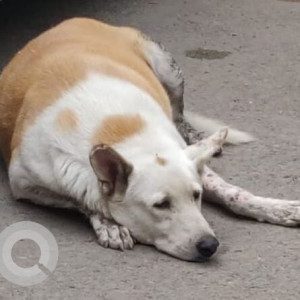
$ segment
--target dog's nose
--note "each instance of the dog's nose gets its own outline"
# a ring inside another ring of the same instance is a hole
[[[212,256],[216,251],[219,245],[219,243],[217,239],[213,236],[209,235],[202,237],[198,243],[197,243],[196,247],[198,251],[203,257],[208,258]]]

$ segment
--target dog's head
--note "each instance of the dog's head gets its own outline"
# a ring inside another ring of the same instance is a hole
[[[218,132],[203,142],[170,153],[164,156],[157,154],[148,155],[134,165],[127,161],[118,153],[110,147],[103,145],[96,146],[91,153],[90,157],[91,163],[100,183],[102,193],[106,200],[108,209],[115,221],[129,229],[133,236],[141,243],[153,245],[160,250],[178,258],[191,261],[199,261],[209,257],[215,252],[218,246],[218,242],[212,230],[201,213],[201,200],[203,191],[201,180],[201,173],[204,163],[216,152],[217,148],[222,146],[227,134],[227,129]]]

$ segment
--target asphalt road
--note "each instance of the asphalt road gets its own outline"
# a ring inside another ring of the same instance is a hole
[[[186,83],[185,99],[187,107],[208,116],[217,118],[255,135],[259,139],[252,144],[226,148],[222,157],[213,161],[212,166],[228,180],[260,195],[299,199],[300,187],[300,7],[299,1],[257,0],[186,0],[94,1],[72,0],[33,1],[1,0],[0,5],[0,67],[4,66],[12,55],[27,41],[49,27],[68,17],[77,16],[89,16],[116,24],[124,24],[138,27],[157,40],[162,41],[173,54],[185,73]],[[0,231],[17,221],[29,220],[37,222],[48,228],[56,238],[59,249],[59,259],[55,271],[46,281],[31,287],[20,287],[10,283],[0,276],[0,299],[172,299],[274,299],[295,300],[300,298],[300,230],[264,224],[238,218],[217,207],[204,205],[204,213],[217,233],[221,245],[217,255],[208,263],[188,263],[166,256],[149,247],[138,246],[132,251],[121,252],[104,249],[97,245],[92,229],[81,215],[61,210],[48,209],[12,201],[5,170],[1,166],[0,183]],[[29,266],[38,260],[39,251],[35,244],[23,241],[14,246],[14,258],[20,265]]]

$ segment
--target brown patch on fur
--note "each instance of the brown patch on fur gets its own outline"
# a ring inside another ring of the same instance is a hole
[[[56,126],[60,131],[65,132],[69,132],[73,131],[77,128],[78,122],[77,116],[76,116],[75,112],[71,109],[65,109],[58,114],[56,121]]]
[[[159,157],[161,156],[156,155],[156,161],[159,165],[163,166],[166,165],[167,162],[165,158]]]
[[[123,141],[142,131],[145,126],[145,122],[140,115],[136,114],[134,115],[113,115],[104,119],[99,128],[95,133],[93,139],[93,145],[102,144],[110,145],[122,142]]]
[[[147,92],[161,107],[168,117],[172,117],[170,102],[167,93],[147,63],[143,50],[144,39],[141,33],[132,28],[111,26],[95,20],[83,18],[75,18],[66,21],[47,31],[31,41],[19,52],[15,56],[4,70],[0,78],[0,131],[1,151],[8,165],[12,151],[19,146],[24,133],[42,111],[59,99],[60,95],[75,85],[91,71],[123,79],[132,83]]]

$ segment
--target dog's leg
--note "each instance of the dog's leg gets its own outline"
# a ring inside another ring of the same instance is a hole
[[[18,159],[10,168],[9,173],[10,184],[14,198],[17,199],[25,199],[37,204],[62,208],[74,208],[84,213],[89,218],[98,239],[99,244],[105,247],[116,249],[132,249],[134,244],[132,237],[128,229],[107,219],[109,218],[103,216],[104,210],[100,215],[96,205],[90,205],[72,197],[67,197],[51,191],[43,187],[35,185],[31,179],[27,171],[23,168]]]
[[[118,225],[118,224],[103,217],[100,217],[99,214],[91,213],[79,203],[74,199],[68,198],[52,192],[44,188],[40,187],[27,186],[22,188],[23,189],[18,188],[18,190],[14,189],[14,196],[18,199],[25,199],[36,204],[49,206],[61,208],[75,208],[84,213],[90,220],[93,228],[96,234],[99,244],[107,248],[118,249],[122,250],[127,249],[133,249],[134,243],[129,231],[126,227]]]
[[[189,158],[193,160],[195,159],[199,159],[203,161],[203,163],[209,159],[213,156],[215,156],[219,155],[222,151],[222,147],[226,139],[228,133],[228,129],[227,128],[223,128],[218,131],[212,135],[206,138],[201,140],[194,144],[188,146],[185,151]]]
[[[182,71],[170,53],[160,44],[156,43],[149,38],[141,34],[142,38],[142,50],[149,65],[167,92],[169,97],[172,109],[173,120],[180,134],[188,145],[194,144],[200,140],[206,135],[208,135],[222,128],[227,126],[218,121],[200,116],[200,115],[189,112],[184,112],[184,101],[183,97],[184,91],[184,79]],[[230,128],[226,141],[226,143],[235,144],[245,143],[253,141],[254,139],[251,135],[233,128]]]
[[[285,226],[296,226],[300,225],[300,201],[295,201],[279,199],[267,198],[256,196],[241,188],[230,184],[226,182],[218,175],[209,168],[206,165],[203,170],[202,178],[204,190],[204,196],[206,200],[220,204],[226,207],[237,214],[255,219],[261,222],[268,222],[274,224]]]
[[[29,181],[24,178],[17,176],[12,176],[10,173],[10,184],[13,196],[17,201],[22,199],[40,205],[55,207],[60,208],[77,208],[77,206],[74,199],[67,197],[51,191],[45,188],[38,186],[32,185]]]
[[[148,63],[157,77],[164,87],[168,94],[171,102],[172,108],[173,118],[174,122],[178,121],[182,118],[183,114],[184,105],[183,101],[184,83],[183,75],[181,70],[170,53],[164,49],[162,45],[151,40],[149,37],[142,34],[142,49],[146,58]]]
[[[188,145],[195,143],[203,138],[203,133],[197,131],[185,120],[183,115],[184,107],[183,95],[184,91],[184,78],[181,70],[172,56],[168,51],[166,51],[162,45],[154,42],[150,38],[143,35],[143,50],[146,58],[153,71],[164,87],[169,96],[172,108],[173,120],[178,130]]]
[[[61,208],[75,208],[82,212],[89,217],[92,226],[96,234],[99,244],[106,248],[118,249],[122,250],[127,249],[132,249],[134,245],[133,239],[130,234],[129,230],[125,227],[119,225],[114,222],[101,217],[97,214],[90,213],[78,203],[73,199],[62,196],[52,192],[40,187],[29,187],[29,186],[15,193],[15,198],[21,199],[25,199],[36,204],[49,206]]]
[[[125,249],[132,249],[134,245],[134,241],[128,229],[125,227],[118,224],[113,221],[103,218],[98,214],[92,214],[90,217],[90,221],[93,227],[100,245],[106,248],[118,249],[123,251]]]

